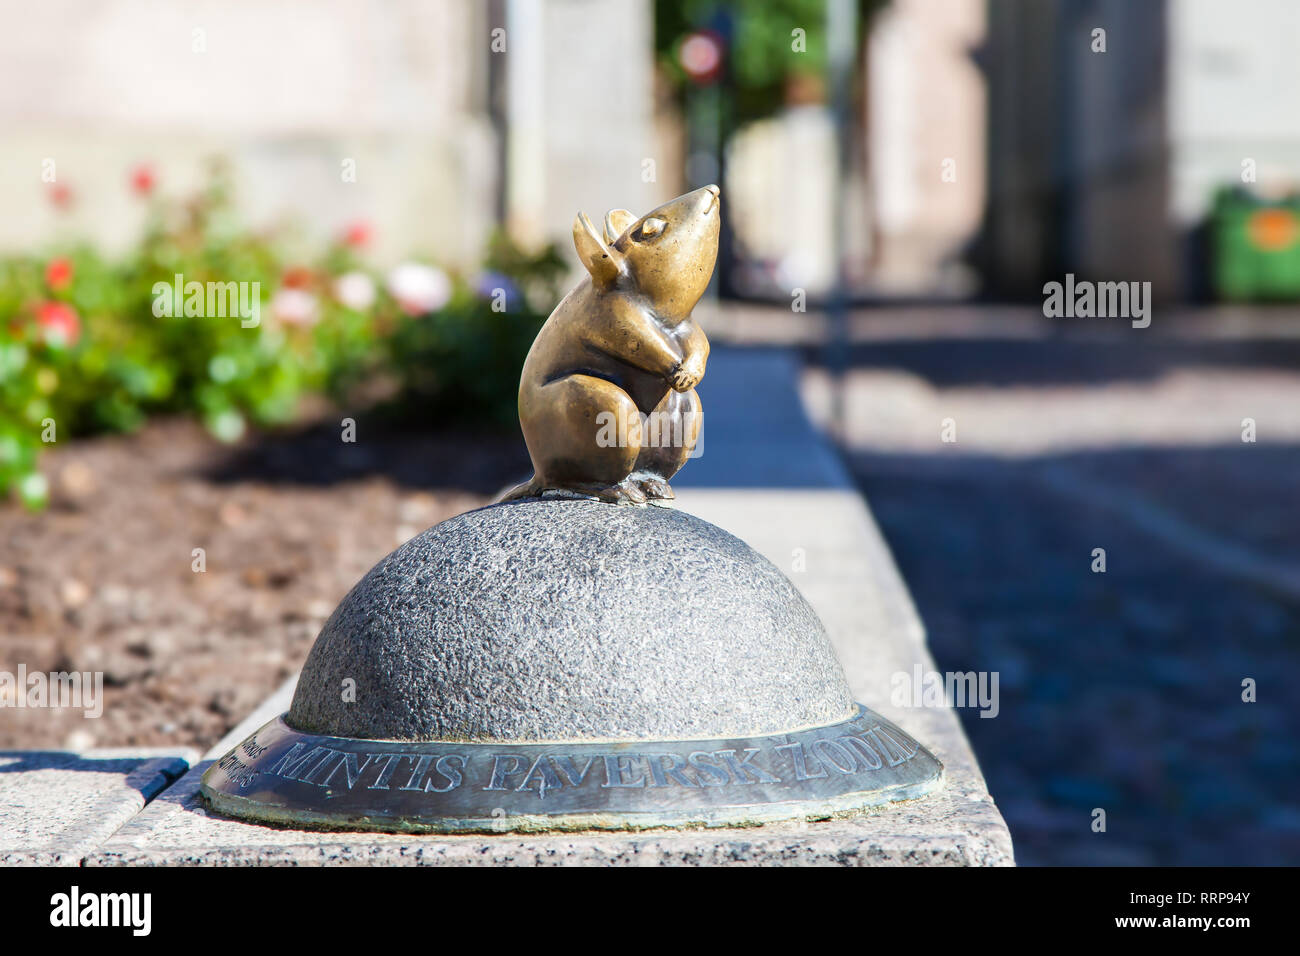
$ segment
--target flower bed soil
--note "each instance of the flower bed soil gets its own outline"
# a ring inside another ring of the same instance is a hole
[[[354,444],[341,441],[338,425],[323,424],[293,432],[255,436],[234,447],[219,445],[193,422],[174,420],[154,423],[135,435],[79,442],[49,453],[42,468],[51,479],[52,505],[45,513],[29,514],[13,503],[0,505],[0,672],[102,671],[104,683],[102,716],[89,720],[80,709],[0,707],[0,748],[176,745],[211,746],[301,665],[321,625],[349,588],[384,554],[425,527],[479,505],[529,471],[523,444],[517,435],[383,433],[362,421]],[[196,570],[195,549],[202,549],[202,570]]]

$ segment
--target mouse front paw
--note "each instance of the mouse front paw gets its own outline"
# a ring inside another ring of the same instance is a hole
[[[676,392],[685,392],[695,387],[703,376],[702,370],[697,368],[695,363],[687,361],[679,364],[669,373],[668,382]]]

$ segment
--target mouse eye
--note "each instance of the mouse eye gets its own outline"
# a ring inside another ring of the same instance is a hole
[[[633,235],[634,241],[641,241],[654,238],[662,233],[667,225],[666,221],[658,218],[650,218],[642,222]]]

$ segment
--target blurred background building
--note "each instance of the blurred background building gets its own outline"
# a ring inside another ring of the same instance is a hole
[[[1300,91],[1300,62],[1288,45],[1300,26],[1300,11],[1284,0],[1150,2],[1007,0],[833,0],[856,21],[851,89],[827,88],[827,5],[820,0],[750,3],[559,0],[418,0],[169,4],[150,0],[54,1],[38,5],[8,4],[0,43],[2,152],[0,246],[11,250],[67,229],[120,245],[134,235],[140,213],[118,186],[133,164],[148,160],[177,188],[201,178],[204,158],[219,154],[233,161],[245,210],[258,223],[293,218],[323,233],[360,218],[381,222],[376,253],[393,257],[414,248],[447,263],[468,261],[498,221],[526,242],[566,237],[575,211],[624,206],[641,211],[698,183],[725,178],[730,231],[719,284],[724,294],[786,301],[795,287],[824,296],[836,276],[839,257],[856,298],[1038,297],[1042,283],[1066,272],[1109,279],[1148,277],[1162,300],[1214,297],[1220,226],[1235,210],[1218,192],[1239,186],[1243,203],[1281,203],[1292,217],[1300,152],[1300,122],[1290,105]],[[65,216],[32,183],[50,174],[73,198]],[[831,105],[838,91],[847,98],[846,122],[837,124]],[[837,239],[836,208],[846,225]]]
[[[291,217],[316,233],[330,233],[359,218],[384,223],[376,238],[380,253],[394,256],[413,248],[455,262],[477,254],[494,219],[501,179],[496,138],[489,112],[485,24],[477,3],[392,2],[377,7],[354,1],[172,4],[147,0],[111,0],[103,5],[59,0],[45,4],[5,3],[0,41],[0,123],[6,143],[0,155],[0,243],[12,251],[63,230],[121,247],[136,237],[145,212],[122,187],[134,164],[149,162],[166,190],[183,192],[203,181],[205,161],[215,155],[230,160],[245,212],[260,226]],[[54,162],[56,182],[72,193],[65,211],[39,188],[47,159]]]
[[[1131,4],[1115,0],[1080,3],[1044,3],[996,0],[989,5],[988,35],[977,53],[988,87],[989,198],[985,244],[978,259],[990,293],[1036,294],[1044,280],[1069,270],[1096,278],[1148,278],[1164,300],[1212,295],[1213,218],[1216,191],[1240,186],[1267,200],[1295,194],[1300,182],[1300,120],[1286,105],[1300,93],[1300,69],[1292,39],[1300,28],[1300,12],[1293,4],[1263,0],[1234,5],[1201,0]]]

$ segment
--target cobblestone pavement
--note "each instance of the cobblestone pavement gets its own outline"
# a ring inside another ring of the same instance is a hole
[[[1296,707],[1300,654],[1300,364],[1296,343],[1265,325],[1231,340],[1131,334],[980,339],[976,334],[855,345],[842,394],[844,440],[851,466],[885,532],[924,619],[937,665],[945,671],[994,671],[999,675],[1000,713],[992,720],[966,709],[962,718],[1024,864],[1295,864],[1300,862],[1300,708]],[[813,418],[829,418],[830,382],[813,353],[803,390]],[[1258,441],[1242,442],[1242,418],[1254,418]],[[1246,678],[1257,681],[1257,703],[1242,702]],[[1096,548],[1105,548],[1106,572],[1092,571]],[[1091,828],[1097,807],[1106,811],[1105,833]],[[943,419],[950,419],[957,441],[942,442]]]

